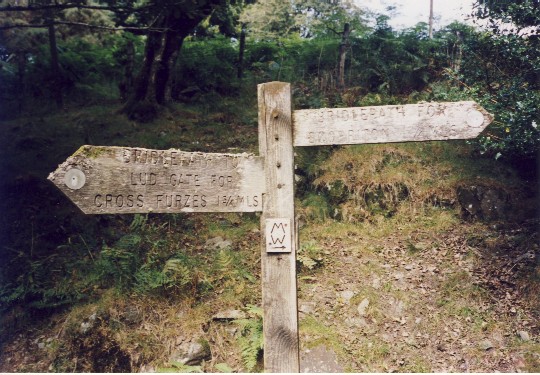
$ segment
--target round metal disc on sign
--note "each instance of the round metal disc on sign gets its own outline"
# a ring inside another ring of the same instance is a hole
[[[483,125],[484,121],[484,115],[479,111],[475,109],[470,109],[467,113],[466,121],[469,126],[474,127],[479,127]]]
[[[64,182],[68,188],[75,190],[77,190],[81,188],[85,185],[86,179],[85,174],[80,170],[76,168],[72,168],[66,172],[64,178]]]

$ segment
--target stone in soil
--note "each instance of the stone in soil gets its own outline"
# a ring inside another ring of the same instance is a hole
[[[211,354],[209,346],[204,344],[200,342],[202,340],[193,340],[181,343],[172,354],[170,358],[170,362],[177,362],[181,363],[185,365],[199,365],[205,360],[211,359]]]
[[[336,353],[332,350],[323,345],[310,349],[303,350],[300,355],[300,372],[305,373],[344,373],[344,368],[339,363]]]
[[[357,308],[358,312],[360,316],[364,316],[366,315],[366,311],[369,306],[369,302],[370,303],[368,298],[364,298],[360,303]]]
[[[521,340],[526,342],[530,341],[530,336],[528,332],[526,331],[519,331],[518,334]]]

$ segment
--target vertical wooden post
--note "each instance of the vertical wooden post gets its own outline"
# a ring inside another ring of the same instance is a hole
[[[261,218],[261,241],[262,291],[264,318],[264,364],[265,372],[299,372],[298,316],[297,305],[296,260],[297,234],[294,216],[294,162],[293,151],[291,98],[290,83],[272,82],[258,85],[259,133],[259,145],[260,155],[265,157],[266,194],[264,200],[263,214]],[[276,226],[283,225],[281,229],[287,228],[288,243],[280,250],[271,250],[268,245],[275,240],[266,235],[272,228],[268,228],[269,223]]]

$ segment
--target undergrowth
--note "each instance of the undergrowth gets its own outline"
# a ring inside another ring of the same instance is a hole
[[[242,319],[238,319],[234,321],[240,328],[240,335],[238,339],[244,366],[250,372],[260,367],[263,347],[263,312],[261,307],[250,305],[247,308],[248,318]]]
[[[463,142],[427,142],[420,145],[405,144],[385,145],[366,145],[339,147],[333,154],[315,165],[304,165],[306,178],[302,181],[305,186],[298,190],[306,192],[301,199],[302,213],[309,220],[324,220],[328,218],[352,222],[375,221],[377,217],[391,218],[401,211],[414,212],[435,208],[453,211],[459,213],[457,201],[456,190],[462,184],[479,184],[509,191],[520,188],[520,183],[514,172],[506,166],[502,165],[487,167],[487,161],[475,157],[471,148]]]

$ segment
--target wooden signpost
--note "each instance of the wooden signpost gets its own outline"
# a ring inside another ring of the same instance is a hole
[[[261,262],[264,352],[264,367],[266,372],[299,372],[299,348],[296,267],[296,251],[298,244],[297,228],[294,213],[294,160],[292,130],[291,85],[277,82],[258,85],[259,141],[259,153],[265,157],[266,194],[261,222]],[[276,250],[280,227],[284,229],[285,241],[288,237],[289,242],[282,253]]]
[[[83,146],[50,174],[49,179],[86,214],[204,212],[261,212],[261,264],[264,343],[264,364],[266,372],[300,372],[299,351],[296,264],[296,252],[299,245],[297,224],[294,215],[294,157],[293,146],[310,146],[460,139],[475,138],[494,118],[475,102],[436,103],[348,108],[321,109],[292,111],[290,83],[272,82],[258,85],[259,133],[259,156],[247,154],[226,154],[191,152],[176,150],[151,150],[142,148]]]

